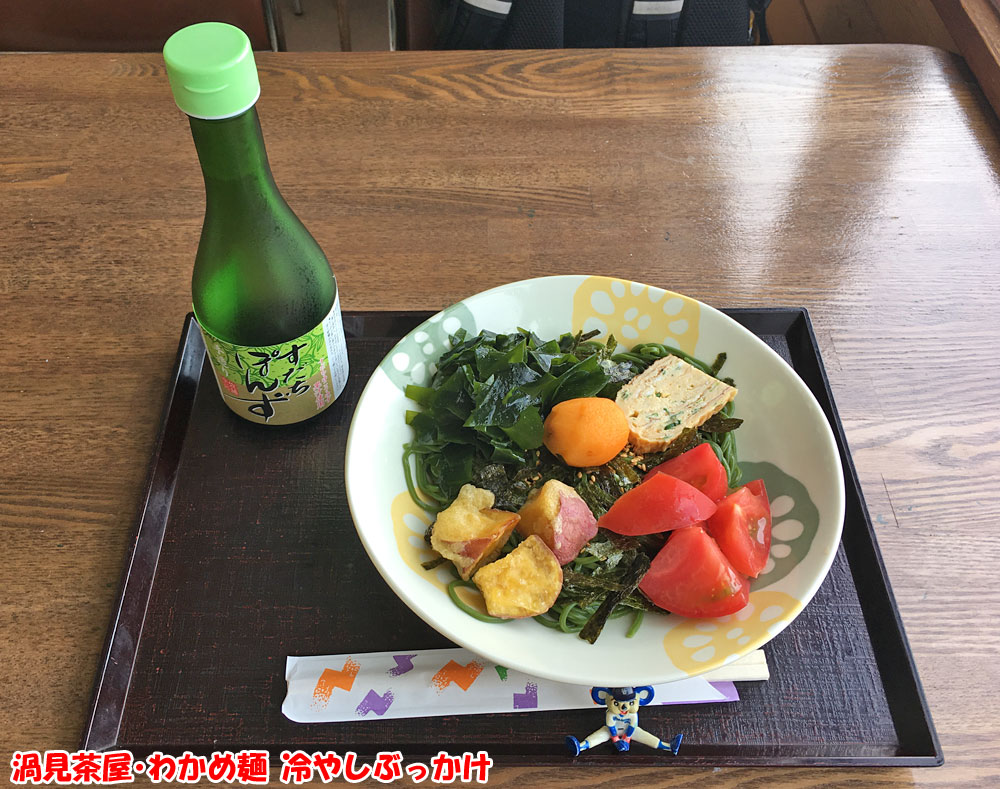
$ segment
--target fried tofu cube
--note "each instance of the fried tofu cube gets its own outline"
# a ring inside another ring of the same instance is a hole
[[[431,544],[436,551],[454,563],[461,577],[466,581],[483,565],[495,558],[505,544],[519,520],[519,514],[491,508],[496,498],[492,492],[466,484],[461,489],[455,501],[438,515],[432,529]]]
[[[533,491],[526,502],[519,511],[520,519],[516,530],[523,536],[537,535],[552,551],[560,565],[566,565],[578,555],[583,546],[597,534],[597,522],[587,504],[572,487],[556,480],[548,480],[540,490]]]
[[[510,619],[531,617],[547,612],[555,602],[562,588],[563,572],[556,557],[544,542],[536,535],[531,535],[506,556],[481,568],[473,577],[473,581],[482,593],[488,613],[494,617]]]

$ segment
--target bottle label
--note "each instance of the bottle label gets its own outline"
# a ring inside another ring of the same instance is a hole
[[[250,421],[274,425],[290,424],[307,419],[325,409],[342,393],[347,381],[349,365],[340,309],[338,290],[331,310],[322,322],[305,335],[278,345],[255,347],[235,345],[216,337],[202,326],[201,330],[223,399],[231,410]]]

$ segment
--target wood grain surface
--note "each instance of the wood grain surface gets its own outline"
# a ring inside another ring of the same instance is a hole
[[[1000,423],[992,399],[1000,381],[997,240],[1000,229],[1000,149],[995,118],[961,60],[939,50],[904,45],[622,52],[260,54],[262,123],[277,181],[335,264],[345,309],[440,308],[479,290],[530,276],[575,272],[612,274],[678,290],[717,306],[806,306],[810,312],[946,758],[944,768],[860,773],[834,770],[505,770],[491,776],[495,786],[695,785],[700,786],[988,786],[1000,783],[999,609]],[[159,55],[7,55],[0,58],[0,377],[4,384],[0,430],[0,769],[6,780],[11,749],[76,748],[185,313],[190,309],[189,277],[201,222],[203,189],[186,121],[173,105]]]

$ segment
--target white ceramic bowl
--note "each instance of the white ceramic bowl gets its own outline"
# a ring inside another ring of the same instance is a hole
[[[621,686],[669,682],[715,669],[763,645],[789,624],[815,593],[828,572],[840,540],[845,508],[843,474],[832,430],[813,395],[789,365],[751,333],[715,309],[677,293],[618,279],[576,275],[540,278],[508,284],[473,296],[438,313],[401,340],[371,376],[356,407],[347,444],[346,480],[349,503],[359,536],[372,560],[389,585],[413,611],[446,637],[498,664],[544,678],[583,685]],[[569,331],[600,329],[628,347],[640,342],[666,342],[709,362],[723,350],[729,356],[723,370],[739,387],[734,414],[746,420],[735,435],[745,481],[763,477],[773,505],[773,541],[767,569],[752,584],[749,606],[735,615],[697,621],[674,615],[648,613],[638,633],[629,640],[624,635],[632,617],[610,620],[595,645],[527,619],[498,625],[477,621],[456,607],[446,593],[446,582],[453,577],[445,566],[428,572],[420,564],[431,556],[422,537],[430,519],[408,496],[401,463],[402,446],[413,436],[404,419],[405,410],[417,408],[402,392],[407,383],[427,384],[432,364],[448,346],[448,337],[461,326],[472,335],[483,329],[501,333],[526,327],[545,340]]]

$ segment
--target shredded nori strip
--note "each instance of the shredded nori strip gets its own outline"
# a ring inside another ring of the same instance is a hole
[[[493,508],[516,512],[524,505],[535,485],[537,474],[533,467],[519,469],[511,476],[506,465],[498,463],[492,463],[483,466],[476,472],[471,482],[475,487],[491,491],[495,498]]]
[[[699,429],[703,432],[719,434],[733,431],[743,424],[743,419],[727,417],[721,412],[713,415],[701,425]]]
[[[664,546],[670,533],[664,532],[662,533],[657,533],[642,535],[635,538],[641,550],[649,556],[655,557]]]
[[[606,467],[614,477],[617,484],[623,488],[623,492],[638,484],[642,481],[642,475],[638,472],[633,464],[627,456],[620,454],[607,463]]]
[[[586,503],[595,517],[599,519],[607,512],[614,503],[617,497],[610,493],[595,482],[591,482],[589,476],[585,474],[575,485],[576,491]]]
[[[642,596],[623,588],[622,579],[611,573],[606,573],[598,575],[589,575],[566,569],[564,573],[564,582],[563,591],[567,597],[571,597],[580,605],[585,607],[608,596],[609,593],[616,593],[625,591],[625,596],[620,602],[630,607],[640,609],[650,608],[651,604]]]
[[[635,556],[628,570],[619,581],[619,588],[615,591],[610,592],[580,632],[580,637],[592,644],[595,643],[607,621],[617,606],[630,594],[635,591],[639,583],[650,567],[650,559],[644,552],[638,551]]]
[[[687,428],[663,451],[644,455],[643,460],[647,470],[682,454],[702,442],[696,428]]]

